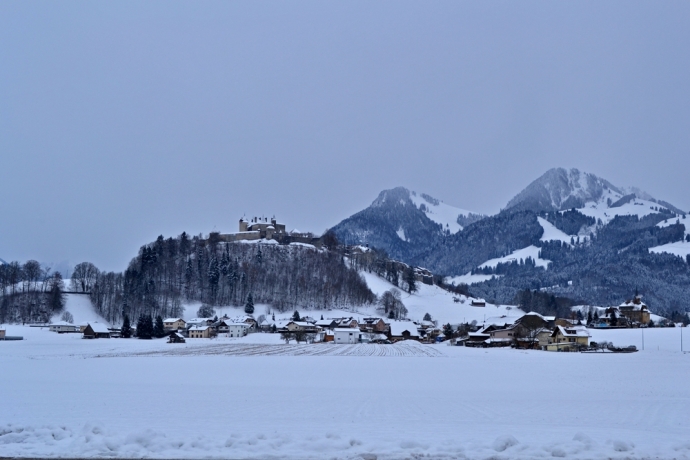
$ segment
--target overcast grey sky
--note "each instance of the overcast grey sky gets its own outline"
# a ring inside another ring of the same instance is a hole
[[[577,167],[623,186],[634,185],[689,211],[690,128],[690,2],[459,2],[366,1],[358,2],[169,2],[0,2],[0,259],[93,262],[103,269],[122,270],[141,245],[160,235],[235,231],[240,215],[274,214],[291,228],[320,232],[369,204],[382,189],[401,185],[431,194],[451,205],[492,214],[535,178],[553,166]]]

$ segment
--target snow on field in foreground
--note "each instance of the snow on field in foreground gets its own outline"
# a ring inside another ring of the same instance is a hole
[[[652,329],[645,331],[646,351],[630,354],[587,354],[415,345],[433,351],[436,357],[400,356],[352,356],[226,355],[213,352],[218,341],[201,340],[190,346],[200,353],[191,355],[156,353],[132,356],[150,350],[184,350],[158,341],[114,339],[83,340],[31,328],[24,342],[0,342],[2,404],[0,412],[0,457],[266,458],[349,459],[376,458],[380,460],[407,458],[455,459],[612,458],[690,458],[690,391],[685,383],[690,377],[689,355],[663,348],[678,343],[680,329]],[[619,345],[631,342],[642,330],[595,332]],[[127,357],[96,357],[85,353],[91,348],[130,350]],[[254,338],[236,342],[241,348]],[[12,325],[13,333],[28,329]]]

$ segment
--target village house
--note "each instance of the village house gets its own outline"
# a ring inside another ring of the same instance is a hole
[[[51,332],[64,333],[70,333],[81,332],[80,327],[68,322],[64,321],[58,321],[60,322],[53,323],[49,325],[49,329]]]
[[[397,341],[406,340],[415,340],[419,341],[420,337],[417,325],[411,321],[392,321],[390,324],[390,338],[393,342]]]
[[[617,307],[621,315],[631,321],[643,325],[648,325],[651,319],[650,312],[646,304],[642,300],[640,295],[636,295],[632,301],[626,302]]]
[[[333,330],[334,336],[334,342],[337,344],[355,344],[360,342],[361,333],[359,329],[351,328],[336,328]]]
[[[164,330],[167,331],[173,331],[184,330],[186,327],[186,323],[183,319],[179,318],[168,318],[163,320]]]
[[[584,326],[574,326],[570,328],[565,328],[561,326],[557,326],[551,334],[550,338],[547,342],[546,347],[546,351],[578,351],[582,348],[588,347],[589,343],[590,334]]]
[[[102,323],[95,322],[93,323],[88,323],[83,332],[83,338],[86,339],[107,338],[111,338],[111,334],[107,326]]]
[[[336,323],[337,323],[336,327],[347,328],[358,328],[358,324],[357,320],[351,317],[347,317],[349,318],[344,318],[336,319]]]
[[[537,340],[538,346],[540,350],[546,350],[547,346],[551,340],[551,336],[553,332],[551,329],[544,328],[537,333]]]
[[[213,329],[209,326],[193,326],[188,329],[188,338],[211,338],[213,334]]]
[[[227,337],[242,337],[246,336],[248,332],[251,327],[249,324],[242,322],[234,323],[236,322],[228,322],[227,325]]]
[[[362,319],[362,323],[359,324],[360,330],[363,332],[367,332],[384,333],[388,332],[389,326],[382,318],[376,317],[368,317]]]
[[[332,319],[323,319],[315,321],[315,326],[319,327],[323,329],[332,329],[336,327],[337,327],[338,323],[336,320]]]
[[[463,345],[469,347],[485,347],[489,345],[487,341],[491,338],[490,333],[486,332],[484,327],[478,331],[473,332],[469,332],[467,337],[455,342],[459,345]]]
[[[194,326],[209,326],[214,323],[213,318],[195,318],[188,320],[186,323],[186,328],[188,329]]]
[[[248,325],[249,327],[249,331],[258,329],[258,324],[256,320],[251,316],[246,315],[244,316],[240,316],[232,320],[233,323],[244,323]]]
[[[285,326],[284,330],[291,332],[297,332],[314,333],[318,332],[318,328],[313,324],[305,322],[299,321],[289,321]]]
[[[471,304],[471,306],[476,307],[485,307],[486,305],[486,303],[484,299],[472,299]]]

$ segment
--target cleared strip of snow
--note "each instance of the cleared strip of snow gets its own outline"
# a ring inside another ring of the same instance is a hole
[[[416,193],[410,193],[410,198],[418,209],[423,203],[426,208],[426,214],[428,218],[442,226],[444,230],[449,230],[453,235],[464,228],[457,223],[457,218],[461,215],[466,216],[473,213],[466,210],[454,207],[440,201],[436,205],[425,200],[420,194]]]
[[[571,236],[568,235],[543,218],[538,216],[538,222],[542,227],[544,231],[540,241],[555,241],[553,240],[561,241],[569,245],[571,241]]]
[[[464,284],[470,285],[487,281],[495,277],[499,278],[503,275],[490,275],[476,274],[474,275],[470,272],[466,273],[468,274],[451,277],[447,277],[446,280],[447,283],[454,283],[455,285]]]
[[[690,242],[682,241],[684,242],[678,242],[670,243],[663,245],[651,248],[649,248],[649,252],[654,253],[667,253],[671,254],[685,258],[686,256],[690,255]]]
[[[510,263],[514,261],[525,260],[528,256],[535,260],[535,266],[547,269],[548,265],[551,261],[539,258],[539,253],[540,249],[533,245],[527,247],[516,251],[504,257],[489,260],[480,265],[479,268],[489,267],[494,268],[500,263]]]
[[[100,315],[96,312],[88,295],[78,294],[65,294],[65,310],[72,314],[74,320],[73,324],[77,325],[86,322],[97,322],[107,324],[109,323]],[[52,317],[52,322],[59,321],[62,313],[58,313]]]
[[[653,202],[636,198],[621,206],[613,208],[609,208],[606,202],[606,197],[597,203],[592,202],[587,203],[585,207],[576,210],[583,214],[601,220],[603,224],[607,224],[614,218],[618,216],[635,215],[639,217],[643,217],[657,212],[651,207],[664,207]],[[612,194],[614,199],[619,194]]]
[[[405,236],[404,230],[401,228],[400,228],[395,232],[402,241],[407,241],[406,237]]]

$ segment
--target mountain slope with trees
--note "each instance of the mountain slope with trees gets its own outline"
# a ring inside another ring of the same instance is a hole
[[[338,252],[301,245],[289,245],[221,242],[217,234],[212,234],[206,239],[196,236],[191,238],[184,233],[176,238],[158,238],[154,243],[143,246],[124,273],[99,273],[91,291],[92,302],[99,313],[110,322],[117,322],[126,314],[130,319],[143,315],[169,317],[180,316],[185,302],[196,301],[208,306],[225,305],[244,306],[265,303],[280,311],[299,309],[325,309],[367,304],[375,302],[375,297],[357,271],[349,267]]]

